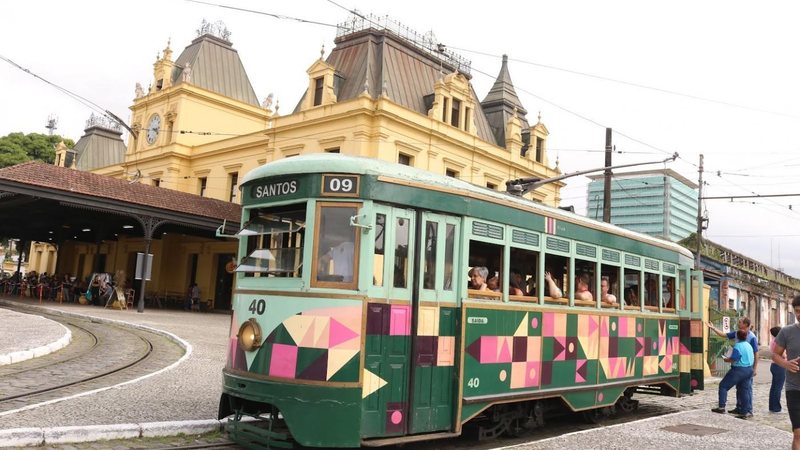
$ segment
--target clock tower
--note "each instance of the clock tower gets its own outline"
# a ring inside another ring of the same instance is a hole
[[[237,52],[230,41],[230,33],[221,22],[212,24],[204,21],[197,33],[197,37],[174,59],[170,43],[159,53],[153,66],[153,77],[147,90],[137,83],[132,110],[132,128],[136,133],[130,137],[124,164],[116,167],[100,171],[110,175],[140,174],[141,182],[192,193],[198,193],[198,180],[214,166],[199,147],[208,148],[205,144],[265,130],[270,115],[261,106]]]

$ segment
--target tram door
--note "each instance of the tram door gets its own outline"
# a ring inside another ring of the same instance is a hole
[[[369,302],[367,306],[364,373],[361,437],[398,436],[406,434],[408,430],[409,381],[410,375],[412,310],[416,217],[415,211],[376,204],[373,226],[361,240],[363,254],[372,254],[371,285],[368,292]]]
[[[452,429],[454,414],[455,372],[457,323],[456,280],[461,279],[453,272],[459,268],[459,218],[423,212],[419,226],[417,264],[418,293],[413,306],[411,362],[409,434],[446,430]]]

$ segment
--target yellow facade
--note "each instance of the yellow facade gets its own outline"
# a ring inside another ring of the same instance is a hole
[[[547,130],[541,122],[529,128],[542,147],[537,162],[535,150],[521,157],[521,125],[515,114],[505,127],[505,148],[481,139],[476,132],[474,114],[481,106],[465,76],[459,73],[446,74],[435,82],[432,106],[426,116],[393,101],[386,95],[371,96],[367,91],[348,100],[338,101],[334,92],[335,68],[319,58],[307,69],[308,89],[297,112],[283,116],[272,110],[271,99],[259,107],[192,85],[191,78],[165,83],[175,66],[168,47],[154,66],[154,76],[150,90],[134,100],[132,107],[132,127],[139,135],[130,137],[124,164],[97,169],[96,173],[125,178],[227,201],[239,201],[237,185],[247,172],[268,162],[307,153],[330,151],[397,162],[402,157],[411,165],[437,173],[446,173],[477,185],[503,189],[508,179],[536,176],[544,179],[561,174],[547,165],[546,146]],[[220,255],[235,254],[236,243],[170,236],[152,241],[155,264],[147,291],[185,291],[189,280],[187,261],[190,254],[198,254],[196,278],[204,298],[215,292]],[[144,249],[143,239],[127,239],[95,245],[74,244],[63,249],[61,256],[71,262],[60,265],[59,271],[88,274],[96,251],[106,254],[106,271],[130,270],[130,253]],[[528,195],[534,200],[553,206],[559,205],[561,183],[552,183]],[[460,105],[458,123],[452,125],[451,111],[445,105],[457,98]],[[320,79],[322,84],[318,102],[314,95]],[[86,267],[77,268],[80,254]]]

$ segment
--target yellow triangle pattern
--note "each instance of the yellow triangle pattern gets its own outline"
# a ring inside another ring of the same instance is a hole
[[[654,375],[658,374],[658,362],[659,356],[644,356],[643,359],[643,376],[647,376]]]
[[[296,344],[299,345],[303,341],[305,336],[312,327],[315,317],[313,316],[295,315],[286,319],[283,324]]]
[[[521,322],[518,326],[518,327],[514,333],[513,336],[517,337],[524,336],[528,336],[528,331],[527,333],[528,327],[528,313],[526,312]]]
[[[337,372],[354,356],[358,353],[358,349],[348,349],[336,348],[328,350],[328,362],[326,379],[329,379]]]
[[[363,373],[363,378],[362,399],[366,397],[375,392],[387,384],[387,382],[375,374],[364,368]]]

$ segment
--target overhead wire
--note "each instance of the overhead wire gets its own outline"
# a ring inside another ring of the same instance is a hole
[[[508,58],[512,61],[612,82],[639,88],[710,102],[732,107],[748,109],[760,112],[795,117],[784,113],[759,109],[737,104],[679,92],[638,83],[630,82],[580,71],[553,66],[515,58]],[[291,20],[296,22],[336,28],[338,25],[324,22],[257,10],[197,0],[185,0],[189,2],[223,8],[248,13],[268,16],[280,20]],[[97,112],[106,116],[106,109],[95,103],[32,72],[4,56],[0,56],[4,60],[10,64],[52,86]],[[516,89],[596,126],[606,128],[602,123],[521,87]],[[652,149],[664,154],[672,154],[673,152],[634,137],[617,129],[613,129],[614,133],[633,142]],[[175,130],[174,133],[189,134],[227,136],[239,136],[254,133],[230,133],[210,131]],[[326,0],[330,3],[372,23],[371,19],[355,10],[346,7],[333,0]],[[453,49],[500,58],[501,56],[458,47],[448,46]],[[490,78],[495,79],[493,75],[474,67],[474,71]],[[692,166],[697,167],[696,163],[679,156],[681,160]],[[495,146],[488,145],[484,148],[490,148]],[[628,151],[628,155],[636,152]],[[405,38],[414,41],[409,36]],[[557,147],[553,151],[560,151]]]

